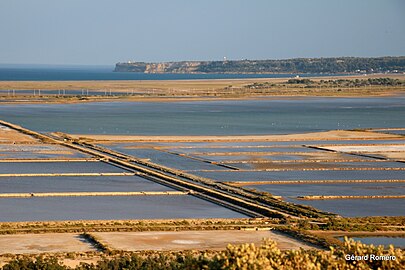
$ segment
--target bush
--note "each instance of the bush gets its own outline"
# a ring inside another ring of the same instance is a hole
[[[330,248],[330,250],[294,250],[282,251],[277,247],[275,242],[266,239],[261,245],[247,244],[235,246],[229,245],[225,251],[220,252],[215,255],[209,255],[205,253],[199,255],[185,254],[179,253],[167,255],[160,253],[149,256],[143,256],[135,255],[109,259],[100,260],[97,265],[83,263],[76,268],[77,270],[110,269],[116,270],[121,269],[144,269],[157,270],[164,269],[172,270],[185,269],[189,270],[198,269],[227,269],[231,270],[242,269],[282,269],[286,270],[291,269],[314,269],[312,270],[322,269],[405,269],[405,264],[404,251],[400,249],[396,249],[392,246],[386,251],[383,246],[376,246],[363,244],[346,238],[343,248],[339,249]],[[20,259],[12,261],[3,267],[3,270],[32,269],[50,270],[69,269],[68,267],[60,265],[55,258],[44,259],[41,257],[34,259]],[[373,254],[379,256],[395,256],[395,260],[351,260],[346,258],[347,255],[362,256]]]
[[[68,269],[66,266],[60,265],[57,259],[52,257],[50,258],[45,258],[41,256],[38,257],[34,259],[35,260],[26,257],[26,258],[17,259],[3,266],[2,270],[63,270]]]

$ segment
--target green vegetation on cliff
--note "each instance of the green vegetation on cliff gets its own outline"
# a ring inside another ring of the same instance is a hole
[[[350,57],[328,58],[302,58],[279,60],[248,60],[214,61],[192,61],[170,62],[154,63],[134,62],[116,63],[115,72],[133,72],[156,73],[314,73],[326,73],[330,74],[339,73],[348,73],[393,72],[405,72],[405,55],[398,57],[389,57],[367,58]]]

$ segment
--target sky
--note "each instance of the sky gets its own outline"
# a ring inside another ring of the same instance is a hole
[[[0,0],[0,64],[67,64],[90,65],[113,65],[117,62],[129,60],[151,62],[189,60],[222,60],[224,56],[228,59],[279,59],[303,57],[326,57],[349,56],[367,57],[376,56],[405,56],[405,0],[399,0],[251,0],[209,0],[201,1],[179,0],[151,0],[147,1],[123,0]]]

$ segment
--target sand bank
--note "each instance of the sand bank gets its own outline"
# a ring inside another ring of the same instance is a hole
[[[376,132],[360,131],[333,130],[333,131],[298,134],[276,135],[251,135],[229,136],[151,136],[117,135],[92,135],[86,134],[68,135],[75,139],[79,139],[97,141],[118,141],[154,142],[239,142],[262,141],[289,141],[334,140],[350,140],[357,139],[355,140],[382,139],[403,139],[403,136],[379,133]]]

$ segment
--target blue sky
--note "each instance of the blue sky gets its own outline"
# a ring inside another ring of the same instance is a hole
[[[220,60],[225,56],[229,59],[272,59],[304,57],[405,55],[405,1],[401,0],[295,0],[276,1],[266,0],[207,0],[203,1],[171,0],[136,1],[131,0],[0,0],[0,63],[29,64],[75,64],[106,65],[128,60],[139,61]]]

